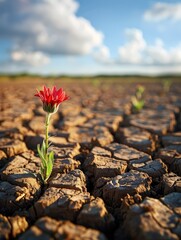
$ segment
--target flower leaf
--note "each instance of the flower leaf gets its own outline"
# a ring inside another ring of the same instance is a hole
[[[54,152],[52,150],[49,154],[49,158],[52,162],[53,164],[54,160]]]
[[[51,151],[48,156],[47,166],[46,171],[46,180],[49,178],[52,172],[54,159],[54,153],[55,152]]]
[[[43,181],[46,179],[44,179],[45,173],[45,168],[41,165],[40,169],[40,173]]]
[[[44,157],[46,153],[46,145],[44,139],[42,145],[41,151],[42,150]]]
[[[44,152],[43,154],[40,148],[40,146],[38,143],[37,148],[37,150],[40,158],[42,162],[43,167],[46,167],[46,160],[44,156]]]

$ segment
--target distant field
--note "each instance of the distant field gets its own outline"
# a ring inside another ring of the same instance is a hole
[[[103,76],[101,75],[95,76],[51,76],[21,75],[3,75],[1,76],[0,77],[0,81],[8,81],[6,80],[15,81],[36,81],[36,80],[40,81],[53,82],[59,80],[67,82],[77,81],[92,82],[96,84],[97,83],[101,83],[102,81],[107,83],[118,82],[127,82],[132,83],[137,82],[141,83],[148,82],[162,82],[166,81],[175,82],[181,82],[181,76],[174,76],[170,75],[160,76],[151,77],[147,76],[113,76]]]

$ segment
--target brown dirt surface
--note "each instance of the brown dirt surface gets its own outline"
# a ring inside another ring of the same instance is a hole
[[[139,113],[132,112],[131,99],[137,83],[119,80],[112,82],[105,79],[98,86],[90,81],[85,80],[55,81],[55,85],[63,87],[71,99],[62,104],[58,112],[52,116],[50,131],[51,148],[55,154],[55,159],[52,174],[46,185],[42,183],[40,173],[40,161],[37,151],[37,145],[43,142],[45,127],[45,116],[40,100],[34,97],[35,89],[44,84],[49,85],[54,84],[50,79],[31,79],[31,82],[25,79],[17,79],[13,81],[0,81],[0,174],[0,239],[41,240],[65,239],[78,240],[138,240],[142,239],[147,240],[153,239],[157,240],[181,240],[181,99],[181,82],[173,82],[169,92],[165,93],[161,82],[144,81],[145,93],[145,106]]]

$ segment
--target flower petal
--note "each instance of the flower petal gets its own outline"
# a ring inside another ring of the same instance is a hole
[[[57,90],[56,86],[53,86],[52,89],[49,88],[45,86],[43,86],[43,90],[37,91],[37,94],[36,92],[35,96],[40,98],[43,103],[43,108],[46,112],[50,112],[52,113],[58,110],[58,106],[64,101],[69,99],[69,97],[62,88],[61,88]]]

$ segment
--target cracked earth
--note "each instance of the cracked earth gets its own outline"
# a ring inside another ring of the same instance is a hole
[[[131,106],[131,96],[135,93],[136,83],[119,82],[102,84],[98,86],[89,82],[78,81],[63,83],[57,81],[56,85],[64,88],[71,99],[60,106],[59,112],[52,117],[50,130],[52,149],[55,153],[54,169],[47,185],[42,184],[39,173],[40,161],[36,149],[37,144],[41,144],[44,136],[44,128],[45,114],[42,109],[41,102],[34,97],[35,89],[44,84],[42,80],[37,81],[32,79],[32,81],[14,81],[0,82],[1,109],[0,128],[0,239],[40,240],[65,239],[100,240],[155,239],[160,240],[170,239],[179,240],[181,236],[181,108],[181,83],[173,83],[169,93],[164,93],[162,83],[144,83],[145,91],[145,107],[138,113],[132,113]]]

